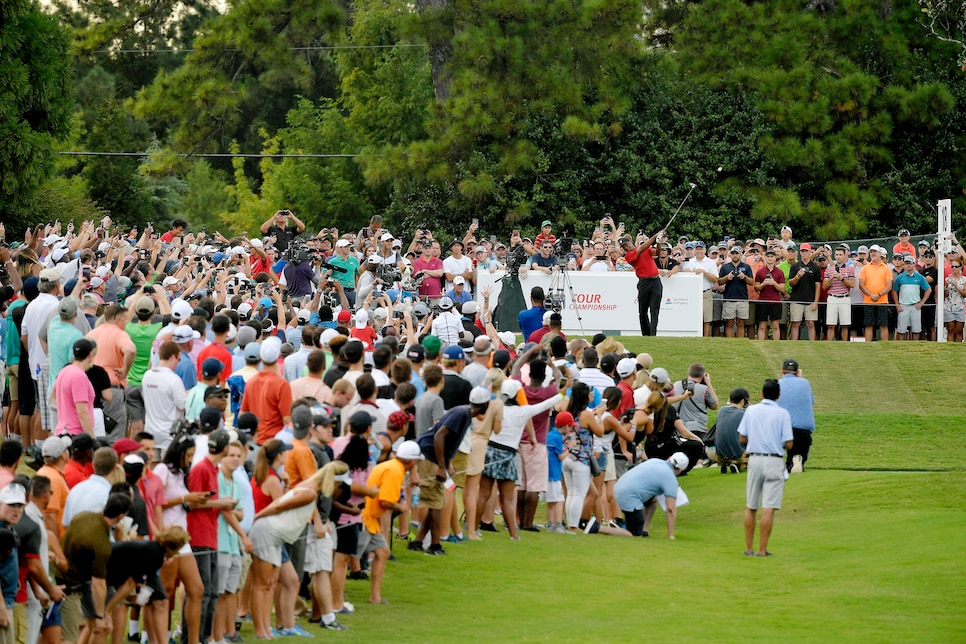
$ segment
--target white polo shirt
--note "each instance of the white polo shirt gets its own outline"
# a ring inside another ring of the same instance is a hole
[[[161,366],[149,370],[143,377],[141,387],[145,410],[145,421],[144,430],[154,435],[156,447],[164,452],[171,443],[171,428],[175,421],[184,416],[186,393],[183,380],[167,367]]]
[[[35,381],[39,379],[40,370],[47,359],[47,355],[40,343],[42,329],[46,327],[51,315],[59,305],[59,299],[54,295],[47,293],[41,293],[31,302],[27,304],[22,322],[22,335],[27,335],[27,346],[29,353],[29,363],[31,376]]]

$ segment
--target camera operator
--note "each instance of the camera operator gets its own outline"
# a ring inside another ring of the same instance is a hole
[[[282,272],[284,278],[286,290],[290,298],[299,298],[311,295],[319,279],[310,262],[308,252],[300,248],[286,265]]]
[[[676,405],[676,409],[685,427],[699,438],[703,440],[707,432],[708,411],[718,409],[718,400],[711,384],[710,374],[706,372],[703,364],[695,362],[690,365],[688,373],[688,378],[674,383],[672,396],[685,396]]]

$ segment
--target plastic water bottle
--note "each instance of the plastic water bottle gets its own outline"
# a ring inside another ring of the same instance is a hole
[[[420,492],[418,487],[416,487],[412,494],[412,507],[414,508],[419,506],[420,500]]]

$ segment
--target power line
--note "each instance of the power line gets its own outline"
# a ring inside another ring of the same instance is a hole
[[[178,156],[186,158],[192,157],[211,158],[334,158],[354,158],[362,155],[359,154],[295,154],[287,153],[265,154],[227,153],[199,153],[195,154],[181,153],[174,153]],[[87,151],[62,151],[58,153],[67,156],[140,157],[150,156],[151,152],[109,152]]]
[[[225,52],[237,52],[243,50],[235,49],[217,49],[203,50],[195,48],[187,48],[181,49],[171,48],[169,49],[105,49],[95,50],[90,53],[99,54],[121,54],[138,53],[142,54],[159,53],[171,53],[176,54],[202,51]],[[425,48],[426,44],[400,44],[390,45],[355,45],[290,47],[289,51],[301,52],[306,51],[319,51],[365,49],[400,48],[408,48],[412,47]]]

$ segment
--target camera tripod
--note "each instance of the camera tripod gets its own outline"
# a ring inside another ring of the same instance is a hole
[[[546,296],[548,308],[558,313],[562,312],[565,303],[564,288],[569,292],[571,300],[574,304],[574,311],[577,318],[581,335],[586,335],[582,323],[582,317],[579,308],[576,304],[576,300],[573,289],[572,283],[565,265],[558,264],[556,268],[551,274],[551,281]]]

